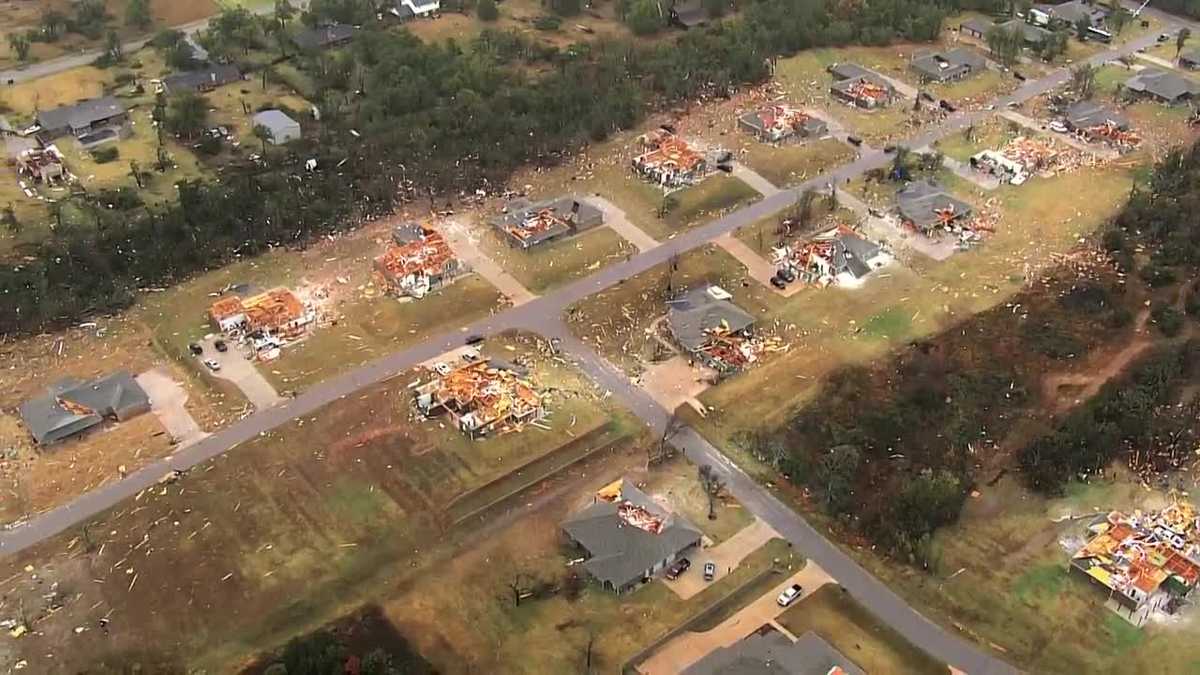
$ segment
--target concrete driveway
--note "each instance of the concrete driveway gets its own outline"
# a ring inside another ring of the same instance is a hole
[[[151,401],[151,409],[178,446],[186,446],[209,435],[202,430],[186,408],[188,393],[179,383],[174,380],[165,368],[157,368],[140,374],[135,378],[139,385],[145,390]]]
[[[822,585],[835,582],[825,571],[810,560],[803,569],[785,580],[710,631],[699,633],[686,632],[669,642],[638,666],[638,670],[645,675],[676,675],[715,649],[731,645],[744,638],[765,624],[772,623],[785,609],[776,602],[778,595],[793,583],[799,583],[804,589],[801,597],[792,604],[799,603]]]
[[[220,370],[212,371],[201,363],[196,364],[215,377],[232,382],[237,386],[256,409],[264,409],[277,405],[282,399],[271,384],[258,370],[253,360],[247,358],[234,344],[230,344],[226,352],[218,352],[214,345],[219,336],[209,336],[200,342],[205,353],[197,359],[214,359],[220,366]]]
[[[651,397],[667,410],[675,410],[680,405],[686,403],[701,411],[704,409],[696,398],[710,387],[709,382],[713,373],[707,369],[690,366],[688,357],[679,354],[667,360],[648,367],[641,378],[641,385]]]
[[[585,200],[592,203],[604,212],[605,224],[627,241],[635,246],[641,253],[658,246],[659,242],[631,222],[626,215],[625,211],[607,199],[598,195],[589,195]]]
[[[728,574],[739,565],[744,558],[765,544],[769,540],[780,536],[770,525],[756,518],[752,523],[740,530],[732,537],[718,545],[695,552],[689,556],[693,564],[689,571],[674,581],[669,581],[664,578],[662,582],[683,599],[687,599],[699,593]],[[703,565],[711,561],[718,567],[713,582],[705,581],[703,577]]]
[[[456,221],[445,221],[439,226],[453,252],[472,271],[480,275],[510,300],[513,305],[522,305],[538,297],[488,256],[478,245],[467,224]]]

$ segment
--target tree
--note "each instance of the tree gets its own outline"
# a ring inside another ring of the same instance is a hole
[[[1049,33],[1037,46],[1036,51],[1040,58],[1047,62],[1051,62],[1066,52],[1067,46],[1067,36],[1065,32],[1056,30]]]
[[[92,38],[98,38],[101,34],[108,17],[104,0],[78,0],[75,4],[75,18],[71,28],[75,31]]]
[[[793,216],[790,220],[794,222],[801,232],[805,232],[811,227],[814,215],[817,196],[816,191],[809,189],[802,192],[797,199],[797,203],[793,211]],[[785,233],[789,237],[792,233],[790,227],[788,227]]]
[[[130,160],[130,174],[134,179],[137,186],[140,190],[144,188],[144,181],[145,173],[140,168],[140,166],[136,160]]]
[[[26,61],[29,57],[31,46],[31,40],[27,34],[20,32],[15,32],[8,34],[7,39],[10,48],[20,62]]]
[[[725,481],[711,465],[707,464],[703,464],[698,469],[698,478],[707,498],[709,507],[708,518],[714,521],[717,517],[715,507],[716,500],[725,488]]]
[[[894,152],[892,166],[889,177],[890,179],[898,181],[905,181],[909,180],[910,176],[909,168],[912,152],[907,146],[898,146]]]
[[[702,5],[708,17],[716,19],[724,16],[728,9],[728,0],[702,0]]]
[[[582,7],[581,0],[550,0],[551,9],[560,16],[568,17],[576,15],[580,12]]]
[[[479,0],[476,9],[477,15],[480,20],[486,22],[491,22],[496,21],[499,17],[499,12],[495,0]]]
[[[1002,63],[1006,65],[1011,65],[1017,61],[1024,42],[1024,33],[1018,25],[1009,29],[994,27],[987,32],[985,39],[992,54]]]
[[[152,24],[153,20],[149,4],[149,0],[128,0],[126,7],[126,22],[131,25],[144,29],[149,27]]]
[[[1074,26],[1077,38],[1082,41],[1087,40],[1088,30],[1091,27],[1091,21],[1085,16],[1081,16],[1074,22]]]
[[[628,9],[626,22],[635,35],[648,35],[656,33],[666,26],[666,18],[658,0],[631,0]]]
[[[1176,57],[1178,57],[1182,51],[1191,35],[1191,31],[1190,28],[1185,26],[1178,31],[1176,38],[1176,44],[1177,50]]]
[[[1085,100],[1094,97],[1096,85],[1097,66],[1085,63],[1071,70],[1071,81],[1072,89],[1077,93],[1080,98]]]
[[[255,137],[260,140],[262,147],[262,154],[266,156],[266,143],[274,141],[274,134],[268,127],[261,125],[255,125],[252,132]]]
[[[166,127],[168,131],[179,136],[190,139],[202,132],[207,127],[208,104],[205,98],[196,92],[183,92],[170,98],[166,110]]]
[[[123,58],[123,45],[121,40],[116,31],[111,30],[107,33],[104,53],[101,59],[108,63],[119,63]]]
[[[671,457],[673,453],[672,439],[686,426],[676,411],[668,419],[658,442],[647,444],[647,463],[651,466],[662,462]]]
[[[60,38],[67,25],[67,19],[65,15],[56,9],[47,9],[42,11],[39,20],[39,32],[41,39],[47,42],[55,42]]]
[[[821,492],[826,509],[835,514],[843,513],[849,506],[853,491],[854,479],[861,461],[861,452],[853,445],[841,445],[833,448],[817,462],[814,472],[815,483]]]
[[[1119,35],[1132,20],[1132,15],[1126,10],[1115,0],[1114,0],[1112,9],[1107,19],[1107,24],[1114,34]]]
[[[273,16],[275,24],[281,29],[285,29],[288,23],[295,16],[295,9],[289,0],[275,0],[274,7]]]
[[[5,228],[11,235],[15,236],[20,234],[22,230],[22,223],[17,219],[14,208],[12,203],[8,203],[3,209],[0,209],[0,221],[4,224]]]

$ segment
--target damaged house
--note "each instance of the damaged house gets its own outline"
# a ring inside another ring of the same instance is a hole
[[[294,339],[303,335],[315,320],[315,313],[309,308],[289,289],[275,288],[259,294],[244,298],[234,295],[221,298],[211,305],[209,314],[214,325],[222,332],[232,336],[249,335],[264,335],[279,339]]]
[[[414,391],[416,407],[420,413],[428,417],[444,414],[448,415],[459,430],[474,439],[511,430],[519,430],[525,423],[535,423],[544,417],[543,395],[515,367],[492,360],[484,359],[468,363],[437,375],[430,381],[417,386]]]
[[[918,56],[911,62],[910,66],[923,83],[941,83],[964,79],[986,69],[986,60],[984,56],[972,50],[964,48],[957,48],[942,52],[935,52]]]
[[[1131,128],[1128,118],[1091,100],[1084,100],[1073,103],[1064,110],[1063,121],[1069,130],[1090,142],[1102,142],[1122,150],[1131,149],[1139,144],[1141,139]]]
[[[65,182],[71,178],[65,167],[63,157],[53,145],[46,148],[30,148],[19,152],[16,157],[16,166],[18,174],[29,178],[34,182],[48,185]]]
[[[122,103],[112,96],[103,97],[39,112],[35,121],[41,128],[40,135],[46,139],[52,139],[67,135],[82,136],[103,128],[123,125],[128,119],[127,111]]]
[[[898,213],[904,225],[916,231],[927,235],[939,230],[950,231],[963,228],[971,219],[974,210],[969,204],[950,195],[939,185],[932,181],[914,181],[898,191],[896,197]]]
[[[892,84],[880,75],[866,68],[850,63],[833,64],[828,69],[834,79],[830,89],[831,95],[836,99],[856,107],[869,110],[888,106],[896,99],[897,93]]]
[[[127,371],[120,371],[86,382],[69,377],[50,386],[45,395],[25,402],[19,406],[19,413],[23,423],[39,445],[48,445],[84,432],[101,424],[106,418],[124,421],[151,410],[149,396]]]
[[[707,175],[708,163],[704,155],[691,148],[685,140],[665,131],[661,131],[640,137],[641,143],[649,150],[631,160],[634,171],[647,180],[665,188],[677,188],[689,186],[698,182]]]
[[[739,117],[738,126],[762,142],[777,143],[822,137],[828,133],[828,127],[823,120],[786,105],[775,104],[754,111],[748,112]]]
[[[1087,527],[1091,537],[1086,544],[1072,555],[1069,571],[1101,586],[1118,611],[1124,610],[1131,622],[1139,626],[1154,612],[1175,613],[1200,580],[1200,522],[1193,504],[1177,501],[1159,512],[1136,512],[1130,515],[1117,511],[1098,517]]]
[[[600,209],[583,199],[568,195],[535,203],[522,199],[515,200],[509,203],[502,214],[492,219],[491,224],[511,245],[525,249],[562,237],[572,235],[603,224],[605,216]]]
[[[434,229],[413,223],[406,223],[393,230],[392,242],[383,254],[374,260],[375,270],[388,292],[403,297],[421,298],[447,284],[462,273],[462,264],[456,257],[442,234]]]
[[[743,370],[758,359],[763,344],[753,338],[752,331],[755,319],[732,302],[732,296],[720,286],[707,284],[686,291],[668,303],[666,322],[672,338],[692,359],[724,376]]]
[[[563,523],[561,527],[566,537],[585,554],[584,569],[607,590],[620,594],[633,590],[678,559],[689,550],[700,546],[703,534],[683,517],[669,513],[627,479],[621,479],[597,491],[593,502]]]
[[[837,285],[854,287],[862,282],[871,272],[888,264],[892,259],[879,244],[869,241],[847,226],[840,226],[816,236],[807,241],[775,249],[774,256],[778,268],[789,273],[805,283],[822,286]]]
[[[1129,92],[1135,96],[1147,98],[1171,105],[1184,103],[1200,98],[1200,83],[1173,71],[1147,68],[1125,81],[1123,87],[1124,91]]]

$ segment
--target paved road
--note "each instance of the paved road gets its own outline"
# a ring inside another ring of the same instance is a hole
[[[850,162],[790,190],[781,191],[705,225],[683,233],[625,261],[604,268],[561,289],[462,327],[459,331],[433,335],[418,345],[386,356],[321,383],[278,406],[256,412],[201,441],[119,480],[87,493],[65,505],[42,514],[0,535],[0,555],[24,550],[114,506],[153,484],[170,471],[185,471],[262,434],[313,413],[326,404],[401,373],[460,344],[466,335],[488,335],[519,328],[561,338],[570,352],[580,359],[580,366],[602,386],[614,392],[643,419],[660,428],[667,423],[666,412],[645,393],[594,356],[594,352],[573,337],[559,319],[565,307],[739,228],[778,212],[795,202],[798,192],[843,182],[889,162],[889,157],[872,148]],[[753,512],[795,543],[800,551],[827,569],[881,618],[913,642],[936,657],[976,675],[1013,672],[1011,668],[922,617],[793,512],[740,471],[694,431],[685,429],[674,437],[693,460],[719,467],[728,474],[730,490]],[[921,147],[960,130],[988,113],[958,112],[906,142],[909,147]],[[997,107],[1039,95],[1065,82],[1070,74],[1064,68],[1040,80],[1030,82],[995,102]],[[1098,63],[1155,43],[1152,35],[1088,60]]]

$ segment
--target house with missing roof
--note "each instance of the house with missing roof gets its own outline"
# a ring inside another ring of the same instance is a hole
[[[777,267],[794,275],[802,282],[822,286],[836,285],[850,287],[857,286],[874,271],[889,264],[892,258],[879,243],[870,241],[849,227],[841,226],[816,235],[807,241],[775,249],[772,254]]]
[[[651,579],[689,551],[700,546],[703,538],[701,531],[683,517],[669,512],[640,490],[629,479],[621,479],[597,492],[592,503],[562,523],[561,528],[567,539],[587,557],[582,565],[589,575],[607,589],[621,595],[632,590]]]
[[[236,65],[230,64],[208,64],[201,68],[174,73],[162,79],[163,92],[169,95],[174,95],[186,92],[207,92],[222,86],[242,80],[242,73]]]
[[[941,83],[964,79],[985,70],[987,66],[986,58],[974,50],[963,48],[957,48],[945,51],[928,53],[915,57],[909,66],[924,83]]]
[[[913,181],[897,192],[896,197],[897,210],[903,224],[919,232],[927,234],[940,229],[944,230],[962,225],[972,217],[973,209],[969,204],[949,194],[938,184],[932,181]]]
[[[88,382],[69,377],[59,381],[49,387],[44,395],[24,402],[18,407],[21,420],[39,445],[49,445],[82,433],[99,425],[106,419],[124,421],[151,410],[149,396],[127,371],[119,371]]]
[[[685,291],[667,302],[668,309],[665,322],[671,337],[692,359],[724,376],[740,371],[756,360],[759,345],[753,340],[752,330],[756,320],[751,315],[732,302],[732,296],[721,287],[713,284],[705,284]]]
[[[377,257],[374,262],[375,271],[388,293],[398,296],[419,299],[451,282],[463,272],[464,268],[441,233],[433,228],[407,222],[393,230],[392,241],[383,254]]]
[[[779,143],[824,137],[828,133],[828,126],[823,120],[783,104],[774,104],[742,114],[738,119],[738,126],[762,142]]]
[[[893,85],[885,78],[873,71],[853,63],[839,63],[831,65],[828,70],[834,79],[830,87],[830,93],[835,99],[862,109],[870,110],[888,106],[897,98],[897,92]]]
[[[123,104],[111,95],[39,112],[36,117],[36,122],[41,128],[40,135],[47,139],[52,139],[67,135],[83,136],[99,129],[123,125],[128,119],[128,114]]]
[[[357,31],[356,27],[346,24],[336,23],[304,30],[299,32],[292,38],[293,43],[302,50],[311,51],[329,48],[346,44],[353,40]]]
[[[509,244],[522,249],[527,249],[559,238],[576,234],[603,224],[605,214],[598,207],[582,198],[572,195],[565,195],[534,203],[522,198],[509,202],[502,213],[491,220],[491,224]]]
[[[641,136],[640,141],[647,151],[633,158],[631,164],[635,172],[643,178],[664,188],[681,188],[695,184],[708,175],[709,165],[706,156],[692,148],[686,141],[664,130],[660,130]]]
[[[1146,68],[1127,80],[1123,85],[1123,90],[1134,96],[1151,99],[1171,105],[1190,102],[1200,98],[1200,83],[1172,70]]]
[[[682,671],[682,675],[867,675],[864,670],[814,631],[807,631],[794,640],[769,624],[765,624],[748,636],[730,645],[715,649]]]
[[[473,439],[523,428],[524,424],[537,423],[545,414],[543,395],[526,376],[523,370],[497,360],[480,359],[443,372],[434,371],[433,379],[414,387],[414,400],[417,410],[427,418],[447,414],[454,426]]]
[[[316,313],[288,289],[280,287],[243,298],[237,295],[228,295],[217,300],[210,306],[209,316],[216,329],[233,337],[252,334],[260,334],[282,339],[292,339],[303,335],[316,320]]]

